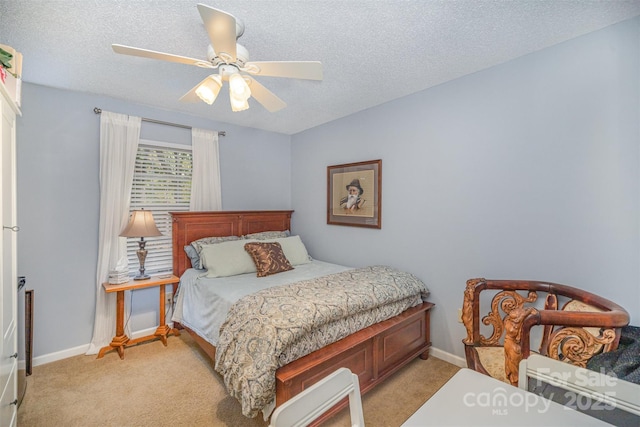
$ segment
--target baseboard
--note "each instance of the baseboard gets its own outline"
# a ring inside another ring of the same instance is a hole
[[[32,366],[38,366],[80,355],[84,355],[89,350],[90,344],[80,346],[45,355],[34,357],[32,362]],[[154,327],[142,330],[131,333],[131,339],[152,335],[156,332],[157,327]],[[24,367],[24,360],[18,362],[19,368],[21,363]],[[169,323],[168,326],[173,327],[173,323]],[[93,357],[97,357],[96,355],[92,355]]]
[[[430,351],[430,355],[462,368],[466,368],[467,366],[466,359],[434,347],[431,347]]]
[[[42,365],[72,357],[85,354],[89,350],[90,344],[80,346],[36,357],[34,357],[32,362],[32,366],[37,366]]]
[[[33,366],[38,366],[53,362],[67,358],[86,354],[91,344],[84,345],[45,355],[36,357],[33,360]],[[463,358],[434,347],[430,347],[430,355],[459,367],[467,367],[466,360]],[[133,332],[131,338],[133,339],[153,334],[157,327],[153,327],[144,330]],[[168,325],[172,327],[172,323]]]

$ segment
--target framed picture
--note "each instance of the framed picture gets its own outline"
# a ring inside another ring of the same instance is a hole
[[[382,159],[362,162],[331,166],[327,167],[327,224],[376,228],[381,229],[381,201]]]

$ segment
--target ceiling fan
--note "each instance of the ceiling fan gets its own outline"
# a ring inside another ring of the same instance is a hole
[[[249,108],[248,100],[251,96],[271,112],[275,112],[285,107],[286,103],[254,79],[250,75],[279,77],[314,80],[322,80],[322,64],[317,61],[258,61],[250,62],[247,49],[236,42],[244,34],[244,24],[230,14],[203,4],[196,4],[209,37],[210,43],[207,54],[207,60],[198,59],[116,44],[111,45],[116,53],[186,64],[204,68],[217,69],[219,73],[208,76],[179,99],[185,102],[197,102],[199,99],[211,105],[217,97],[224,82],[228,81],[231,107],[233,111],[242,111]]]

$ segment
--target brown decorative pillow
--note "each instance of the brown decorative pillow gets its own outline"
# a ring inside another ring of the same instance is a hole
[[[256,266],[258,278],[286,271],[292,270],[293,268],[284,253],[280,244],[276,242],[251,242],[244,245],[245,250],[247,251],[252,258]]]

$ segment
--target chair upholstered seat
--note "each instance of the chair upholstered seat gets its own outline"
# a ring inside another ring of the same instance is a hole
[[[475,350],[477,352],[480,363],[490,376],[504,382],[509,383],[505,373],[505,364],[504,347],[476,347]]]
[[[477,353],[481,364],[490,376],[506,383],[509,383],[505,371],[505,355],[503,347],[476,347],[475,350]]]

